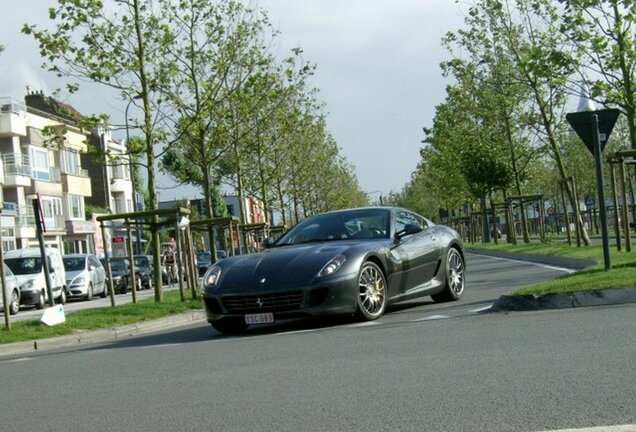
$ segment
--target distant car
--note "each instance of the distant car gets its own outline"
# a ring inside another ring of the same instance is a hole
[[[5,290],[8,300],[9,308],[9,312],[12,316],[18,313],[20,308],[20,288],[17,277],[13,273],[5,263],[4,267],[5,283]],[[4,300],[2,295],[0,295],[0,309],[4,310]]]
[[[152,255],[136,255],[132,258],[134,259],[135,268],[139,274],[141,278],[141,284],[144,289],[151,289],[153,286],[153,259]]]
[[[130,269],[130,264],[127,258],[121,258],[118,257],[114,258],[110,258],[111,273],[113,278],[113,289],[116,293],[125,294],[128,289],[132,289],[132,281]],[[139,272],[136,270],[136,278],[137,290],[141,290],[141,278]],[[103,266],[106,267],[105,258],[100,259]]]
[[[91,300],[94,294],[98,294],[103,298],[107,296],[106,274],[105,269],[97,257],[91,254],[67,254],[61,257],[66,271],[68,297],[81,298],[85,300]]]
[[[196,255],[198,271],[199,276],[203,276],[211,264],[211,253],[206,251],[202,252],[197,252]]]
[[[465,277],[464,253],[461,238],[455,230],[435,223],[411,211],[396,207],[366,207],[331,212],[313,216],[302,221],[275,242],[264,241],[264,252],[225,258],[212,265],[203,277],[202,297],[207,320],[217,331],[233,333],[245,331],[249,325],[272,323],[276,320],[307,316],[332,315],[357,315],[360,320],[376,320],[384,314],[388,304],[430,295],[435,302],[458,301],[464,293]]]

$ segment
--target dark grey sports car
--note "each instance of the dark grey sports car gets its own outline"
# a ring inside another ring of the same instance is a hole
[[[277,320],[296,317],[341,314],[357,314],[361,320],[375,320],[383,314],[388,304],[428,295],[438,302],[458,300],[464,292],[465,272],[463,247],[459,234],[452,229],[435,223],[409,210],[392,207],[367,207],[330,212],[310,217],[296,225],[274,243],[265,242],[266,250],[260,253],[226,258],[210,267],[203,277],[203,302],[208,321],[220,332],[242,332],[251,324],[271,323]]]

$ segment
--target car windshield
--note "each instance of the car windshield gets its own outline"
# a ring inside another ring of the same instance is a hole
[[[84,270],[85,266],[86,258],[84,257],[63,257],[63,263],[66,271],[77,271]]]
[[[359,209],[347,211],[328,213],[308,218],[299,223],[277,241],[274,246],[281,246],[315,242],[351,239],[360,239],[389,238],[390,211],[386,209]]]
[[[197,256],[197,261],[200,262],[209,262],[211,258],[211,253],[209,252],[199,252],[195,255]]]
[[[24,257],[22,258],[17,258],[5,259],[5,262],[15,275],[19,275],[36,274],[41,272],[42,266],[42,261],[40,257]]]
[[[122,271],[126,270],[126,264],[124,260],[116,259],[111,259],[110,263],[111,265],[111,270],[114,271]]]
[[[146,256],[135,256],[134,258],[134,262],[135,266],[140,267],[150,267],[150,261],[148,257]]]

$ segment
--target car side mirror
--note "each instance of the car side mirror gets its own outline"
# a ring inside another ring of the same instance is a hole
[[[274,241],[270,238],[268,237],[263,240],[262,243],[263,248],[268,249],[272,247],[274,243]]]
[[[416,223],[411,223],[405,225],[404,229],[395,233],[394,239],[397,241],[401,240],[403,237],[421,232],[423,230],[422,226]]]

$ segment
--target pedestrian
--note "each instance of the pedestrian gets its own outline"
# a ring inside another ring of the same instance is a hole
[[[163,257],[162,263],[166,269],[167,273],[168,281],[170,287],[172,286],[172,282],[176,279],[175,274],[175,256],[173,248],[170,246],[168,246],[165,251]]]

